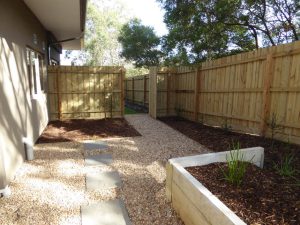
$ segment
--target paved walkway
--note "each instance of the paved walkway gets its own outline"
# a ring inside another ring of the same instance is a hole
[[[122,200],[117,199],[115,200],[101,201],[88,205],[83,205],[81,208],[82,225],[131,225],[126,208]],[[122,184],[120,177],[117,171],[96,171],[88,171],[85,176],[86,178],[86,192],[95,191],[109,191],[115,188],[121,188]],[[83,143],[83,147],[85,158],[85,167],[109,167],[113,160],[111,154],[101,152],[108,150],[108,146],[106,142],[100,141],[90,141],[86,143]],[[94,151],[98,151],[98,154],[89,154]]]

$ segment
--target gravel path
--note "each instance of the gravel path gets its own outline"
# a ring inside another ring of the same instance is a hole
[[[198,154],[206,151],[197,143],[159,121],[154,120],[147,115],[130,115],[126,116],[127,121],[137,129],[142,136],[138,137],[114,138],[102,139],[106,141],[109,147],[107,151],[113,154],[113,163],[108,167],[84,167],[83,158],[84,153],[82,144],[75,142],[48,144],[39,144],[35,146],[35,153],[36,159],[32,162],[26,162],[17,173],[15,179],[11,183],[12,195],[9,199],[0,198],[0,224],[81,224],[80,213],[80,206],[111,199],[123,198],[132,223],[137,225],[148,224],[173,224],[171,225],[182,224],[166,201],[165,192],[165,164],[169,158]],[[86,192],[84,174],[96,170],[107,171],[118,170],[124,185],[120,189],[115,189],[98,192]]]
[[[155,224],[160,225],[173,224],[182,224],[166,201],[165,192],[165,179],[166,181],[165,164],[169,158],[198,154],[204,151],[202,146],[159,121],[153,119],[146,115],[132,115],[126,116],[127,121],[143,136],[140,137],[128,138],[116,141],[115,139],[108,142],[112,148],[114,161],[113,165],[119,172],[123,181],[123,188],[121,191],[122,196],[125,200],[126,206],[133,224],[139,225],[144,224]]]

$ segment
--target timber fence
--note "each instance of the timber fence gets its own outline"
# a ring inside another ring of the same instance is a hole
[[[122,67],[98,67],[76,66],[48,66],[48,103],[50,120],[75,119],[94,119],[118,117],[123,117],[124,111],[124,81],[125,69]]]
[[[152,117],[171,116],[175,115],[201,123],[227,128],[238,131],[264,135],[270,137],[272,130],[269,122],[276,120],[276,133],[275,138],[300,144],[300,41],[293,43],[266,48],[205,62],[194,67],[185,67],[167,68],[151,67],[149,77],[149,113]]]
[[[125,92],[126,100],[130,103],[134,104],[148,108],[149,100],[149,74],[145,74],[145,75],[136,76],[134,77],[125,79]]]

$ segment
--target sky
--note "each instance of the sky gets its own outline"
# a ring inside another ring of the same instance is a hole
[[[157,35],[161,36],[167,34],[167,30],[166,26],[163,21],[164,11],[156,0],[122,0],[123,4],[131,11],[133,15],[140,19],[144,25],[152,26],[157,34]]]
[[[130,17],[135,17],[141,20],[143,25],[145,25],[153,27],[155,31],[158,36],[162,36],[168,33],[167,27],[163,21],[164,14],[164,10],[160,7],[159,3],[155,0],[101,0],[104,1],[108,1],[109,5],[113,5],[114,1],[118,1],[123,3],[123,4],[131,14]],[[61,64],[64,65],[71,65],[71,59],[65,59],[64,56],[64,50],[62,55],[61,53]],[[71,54],[78,54],[78,51],[75,51]]]

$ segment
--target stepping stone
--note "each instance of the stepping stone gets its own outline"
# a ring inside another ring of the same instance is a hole
[[[106,143],[102,141],[87,141],[83,143],[84,149],[85,150],[104,150],[108,149],[108,147],[107,143]]]
[[[86,189],[91,191],[96,190],[100,190],[112,188],[121,187],[122,183],[119,175],[118,172],[114,171],[115,172],[97,172],[87,173],[86,176]]]
[[[82,206],[81,209],[82,225],[131,225],[131,224],[125,205],[123,201],[118,199],[116,200],[112,200],[98,203],[87,206]]]
[[[86,156],[85,161],[85,166],[106,166],[112,163],[112,155],[110,154],[100,154],[98,155]]]

